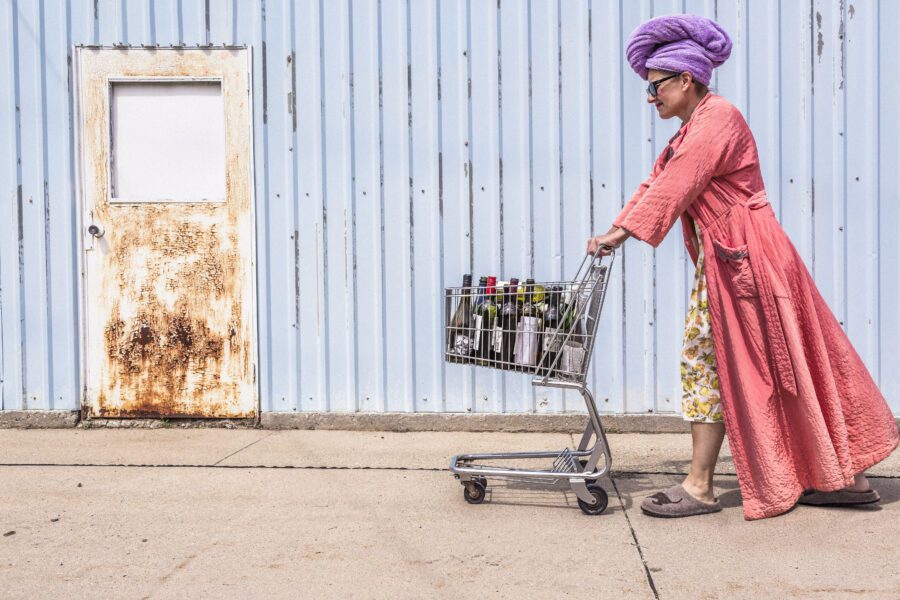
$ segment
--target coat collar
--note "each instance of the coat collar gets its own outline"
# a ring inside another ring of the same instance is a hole
[[[688,121],[684,122],[669,142],[670,144],[676,140],[679,136],[683,135],[686,130],[694,119],[696,114],[703,108],[714,94],[709,91],[699,102],[692,113]]]

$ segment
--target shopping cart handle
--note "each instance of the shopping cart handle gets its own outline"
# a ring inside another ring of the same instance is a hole
[[[598,260],[602,258],[606,255],[614,255],[618,247],[607,244],[600,244],[594,252],[586,252],[585,257],[585,261],[589,260],[594,261]]]

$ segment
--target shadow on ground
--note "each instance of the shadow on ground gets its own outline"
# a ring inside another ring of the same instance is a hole
[[[574,493],[566,487],[549,487],[527,482],[506,481],[495,479],[489,481],[488,490],[485,504],[506,506],[511,505],[563,509],[578,509],[577,499]],[[603,514],[626,510],[638,509],[641,501],[644,497],[663,489],[656,474],[630,473],[612,473],[612,481],[628,481],[629,493],[622,493],[620,505],[617,491],[608,477],[600,480],[610,499],[609,506]],[[873,478],[871,480],[874,488],[878,490],[881,496],[880,503],[850,507],[815,507],[823,510],[840,511],[881,511],[885,505],[892,504],[900,500],[900,480],[891,478]],[[742,500],[739,485],[735,475],[717,475],[715,487],[723,509],[742,507]],[[672,486],[681,479],[681,475],[673,475]]]

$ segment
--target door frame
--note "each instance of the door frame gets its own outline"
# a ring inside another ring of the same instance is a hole
[[[247,82],[249,161],[249,214],[252,221],[250,228],[250,290],[248,296],[250,320],[249,327],[252,336],[250,354],[252,362],[252,383],[255,394],[254,408],[255,416],[248,418],[202,418],[172,416],[164,418],[205,421],[218,419],[258,424],[261,418],[260,351],[260,319],[258,305],[259,275],[257,265],[257,224],[255,138],[255,112],[253,88],[253,49],[252,45],[164,46],[101,45],[78,44],[71,46],[72,99],[76,216],[76,248],[79,273],[77,279],[77,296],[78,372],[81,378],[80,403],[80,419],[106,421],[108,417],[91,417],[91,394],[96,391],[89,389],[88,332],[91,326],[89,318],[87,290],[88,264],[86,252],[87,242],[92,237],[87,231],[89,215],[85,190],[85,160],[82,130],[84,113],[82,80],[80,70],[82,52],[86,50],[117,50],[170,52],[205,50],[245,50],[247,55]],[[211,81],[209,77],[187,77],[137,77],[127,79],[134,82],[177,81]],[[112,87],[107,81],[108,94]],[[112,81],[122,81],[120,77]]]

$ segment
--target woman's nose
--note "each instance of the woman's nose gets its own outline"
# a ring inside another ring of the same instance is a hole
[[[648,92],[647,97],[647,103],[651,103],[652,104],[656,102],[656,97],[651,95]]]

